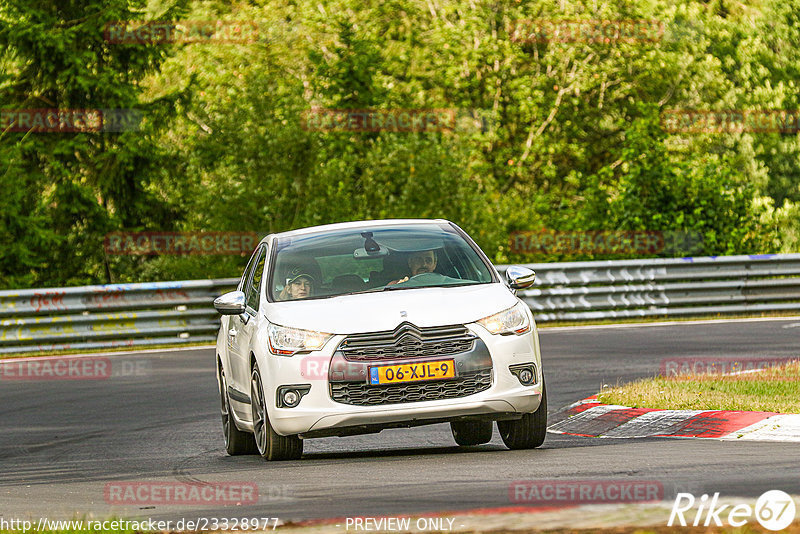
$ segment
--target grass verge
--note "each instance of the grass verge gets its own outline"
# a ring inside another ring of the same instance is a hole
[[[759,411],[790,413],[800,413],[800,362],[792,362],[758,371],[729,375],[710,374],[700,375],[681,375],[673,377],[659,377],[644,379],[603,391],[598,396],[601,403],[656,409]]]

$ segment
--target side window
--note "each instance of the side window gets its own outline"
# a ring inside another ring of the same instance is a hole
[[[260,248],[258,256],[255,263],[255,267],[246,292],[246,305],[256,311],[259,309],[260,289],[265,267],[265,263],[267,255],[266,250],[266,246]]]
[[[237,289],[244,292],[247,292],[247,283],[250,278],[251,274],[260,250],[258,248],[252,253],[251,257],[246,266]]]

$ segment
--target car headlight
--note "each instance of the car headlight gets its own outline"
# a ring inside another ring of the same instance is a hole
[[[522,301],[514,306],[498,313],[476,321],[491,333],[503,335],[515,334],[519,335],[530,331],[531,327],[531,323],[528,317],[526,306]]]
[[[334,335],[326,333],[280,326],[271,323],[268,328],[269,345],[269,349],[272,354],[290,356],[299,351],[310,351],[322,349],[327,342]]]

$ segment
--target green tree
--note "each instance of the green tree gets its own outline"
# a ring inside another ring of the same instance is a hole
[[[23,278],[33,285],[68,285],[109,280],[110,271],[103,252],[103,235],[113,229],[167,228],[177,215],[175,208],[158,196],[154,190],[166,153],[155,143],[154,134],[166,125],[162,120],[170,115],[171,97],[149,102],[140,101],[144,77],[157,71],[170,49],[169,45],[140,43],[115,45],[104,37],[106,23],[141,20],[146,4],[140,0],[99,0],[83,2],[1,0],[0,5],[0,62],[13,67],[0,80],[0,107],[5,110],[46,109],[73,110],[138,109],[145,117],[139,130],[119,132],[2,132],[0,142],[8,147],[2,151],[4,180],[18,182],[24,189],[24,210],[34,225],[7,225],[10,241],[37,244],[29,247],[20,264],[12,260],[19,252],[13,248],[0,250],[0,263],[9,279]],[[182,2],[178,2],[161,16],[170,20],[184,12]]]

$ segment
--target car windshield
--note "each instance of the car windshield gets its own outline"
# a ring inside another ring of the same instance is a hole
[[[444,223],[428,223],[350,228],[296,236],[281,237],[276,240],[274,259],[271,263],[270,301],[283,301],[340,296],[348,294],[419,288],[491,283],[493,279],[489,267],[479,254],[452,225]]]

